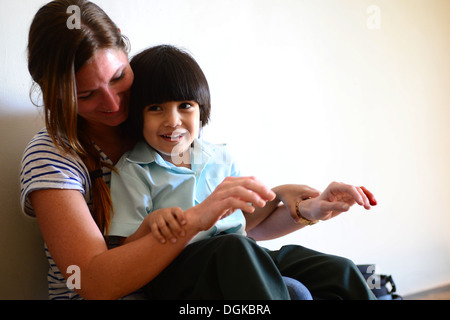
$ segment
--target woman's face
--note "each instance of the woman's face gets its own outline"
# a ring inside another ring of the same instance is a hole
[[[127,55],[122,50],[116,49],[100,49],[94,55],[76,74],[76,79],[78,103],[78,114],[87,121],[90,125],[97,126],[105,125],[110,127],[117,126],[124,122],[128,116],[129,91],[134,79],[134,75],[129,63]]]

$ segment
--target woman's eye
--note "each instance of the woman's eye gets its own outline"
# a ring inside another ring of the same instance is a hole
[[[113,79],[112,78],[112,82],[116,82],[119,81],[124,78],[125,74],[125,71],[121,71],[123,72],[117,77]]]
[[[92,98],[93,92],[90,92],[92,93],[81,95],[83,96],[78,96],[78,99],[83,100],[83,101],[89,99],[91,96]]]

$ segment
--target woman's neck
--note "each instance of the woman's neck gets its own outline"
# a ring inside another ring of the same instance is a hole
[[[132,149],[134,145],[134,141],[125,134],[121,126],[112,127],[108,126],[100,126],[90,125],[85,123],[82,130],[86,130],[86,132],[90,138],[108,157],[115,165],[123,154],[127,151]]]

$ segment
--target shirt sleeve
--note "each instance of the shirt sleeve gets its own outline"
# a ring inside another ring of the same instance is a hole
[[[229,154],[230,162],[231,166],[230,164],[231,169],[230,171],[230,175],[234,177],[241,177],[242,175],[241,171],[237,163],[234,158],[230,155]]]
[[[47,133],[44,131],[36,135],[29,144],[24,152],[22,159],[20,176],[21,192],[20,200],[22,209],[27,216],[35,217],[34,210],[29,199],[29,195],[32,191],[47,189],[65,189],[78,190],[84,194],[86,193],[86,188],[89,184],[88,171],[78,156],[67,153],[63,154],[53,143]]]
[[[221,153],[223,154],[224,164],[224,168],[226,168],[227,172],[227,176],[238,177],[242,176],[241,170],[240,169],[236,161],[236,160],[231,153],[226,145],[220,147],[221,149]]]
[[[136,163],[131,163],[126,161],[124,156],[117,166],[119,173],[113,172],[111,178],[111,195],[113,203],[113,217],[111,223],[109,236],[115,236],[128,237],[134,233],[139,227],[149,212],[153,211],[153,206],[148,185],[144,182],[146,174],[144,169]]]

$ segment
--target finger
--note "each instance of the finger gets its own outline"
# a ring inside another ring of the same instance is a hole
[[[368,198],[370,203],[370,205],[375,206],[377,205],[377,202],[374,196],[368,189],[363,186],[360,187],[365,194]]]
[[[223,219],[233,214],[236,210],[234,209],[228,209],[228,211],[227,209],[223,215],[222,215],[220,219]]]
[[[159,228],[157,224],[156,223],[152,223],[151,226],[151,232],[154,237],[160,242],[163,244],[166,243],[166,239],[162,236],[159,230]]]
[[[247,181],[249,184],[248,188],[260,196],[263,200],[267,201],[271,201],[275,199],[276,195],[274,191],[269,188],[265,186],[262,182],[253,177],[250,177]]]
[[[267,197],[263,197],[257,192],[248,188],[244,185],[238,185],[228,190],[224,193],[225,197],[223,198],[229,197],[233,197],[249,203],[253,205],[254,206],[260,207],[264,207],[269,200],[267,200]]]
[[[213,193],[214,196],[220,200],[223,200],[230,197],[234,197],[250,203],[254,203],[256,205],[261,207],[265,205],[266,201],[261,198],[258,194],[251,189],[252,181],[251,183],[252,178],[248,178],[244,177],[240,178],[234,177],[227,177],[216,189]]]
[[[361,198],[363,202],[362,206],[369,211],[370,207],[371,209],[369,200],[366,195],[360,187],[355,187]]]
[[[178,231],[177,231],[180,236],[183,237],[185,236],[185,232],[182,226],[184,226],[187,222],[185,218],[185,214],[183,210],[180,208],[173,208],[172,210],[172,214],[174,215],[176,220],[178,224]]]
[[[305,198],[309,197],[314,198],[318,197],[321,193],[320,191],[315,189],[308,186],[302,186],[303,188],[303,192],[302,190],[301,195],[304,199]]]
[[[166,216],[167,220],[165,218],[161,217],[157,220],[157,224],[160,232],[163,237],[167,240],[172,241],[170,242],[174,243],[176,242],[176,238],[169,227],[167,219],[168,220],[170,220],[170,216]]]
[[[170,232],[173,236],[176,234],[181,235],[179,236],[184,236],[184,232],[181,226],[181,224],[178,218],[175,214],[175,211],[170,212],[174,215],[170,215],[166,216],[166,226],[170,231]],[[180,218],[183,219],[183,217]]]
[[[274,200],[276,196],[274,192],[263,184],[258,180],[254,177],[229,177],[224,181],[228,184],[226,185],[232,187],[237,187],[239,186],[247,189],[255,193],[264,201],[270,201]]]
[[[172,213],[176,218],[180,224],[181,225],[185,225],[187,222],[185,217],[185,213],[181,208],[177,207],[176,208],[172,208]]]
[[[250,206],[254,205],[262,207],[266,204],[266,201],[262,199],[259,195],[252,191],[240,185],[229,187],[216,193],[217,197],[215,197],[216,200],[221,201],[228,200],[226,199],[233,198],[245,202]],[[238,209],[242,209],[241,205]]]
[[[243,187],[236,187],[231,196],[247,202],[252,206],[263,207],[266,205],[267,201],[258,194],[250,190]]]
[[[218,203],[217,208],[221,213],[221,217],[228,215],[229,215],[238,209],[248,213],[252,213],[255,211],[255,207],[250,204],[249,202],[233,197],[228,197]]]
[[[345,212],[349,210],[351,206],[347,203],[343,202],[337,202],[321,201],[320,208],[321,210],[325,212],[328,211],[341,212],[339,213]]]
[[[351,185],[342,184],[338,184],[338,188],[340,188],[342,187],[341,191],[344,192],[348,193],[354,200],[356,203],[362,206],[366,205],[364,200],[365,196],[363,192],[358,188]]]

